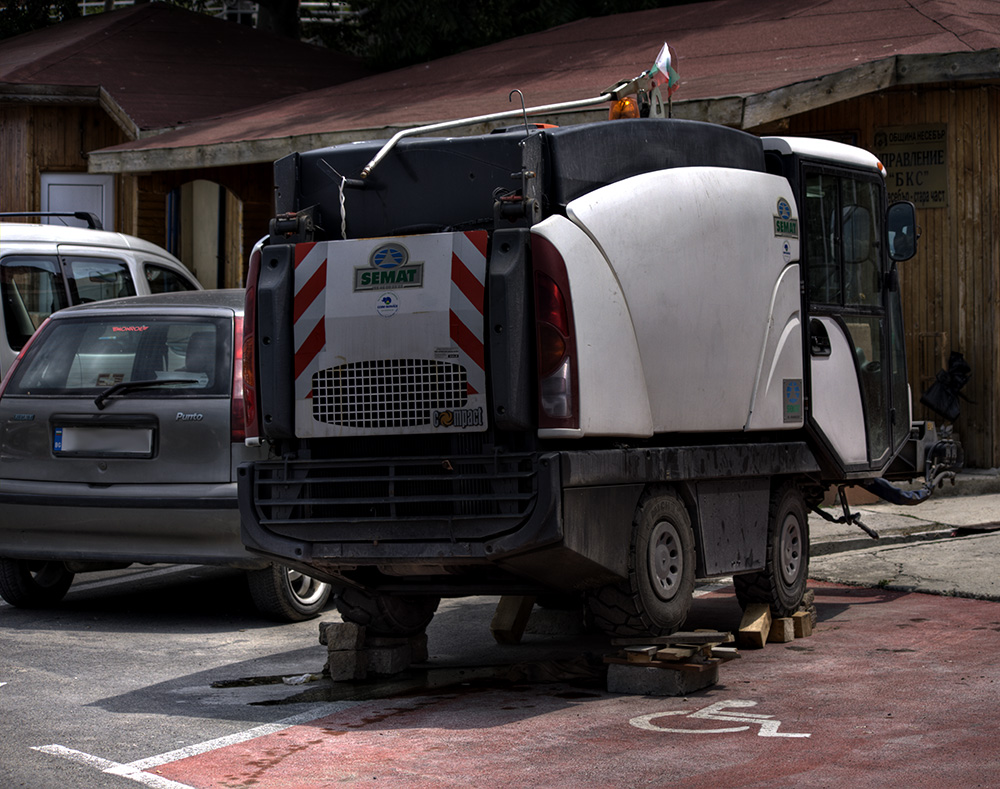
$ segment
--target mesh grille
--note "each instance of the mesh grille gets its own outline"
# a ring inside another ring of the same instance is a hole
[[[497,536],[521,524],[533,510],[539,493],[539,473],[532,455],[519,453],[447,457],[347,458],[307,461],[263,461],[253,465],[253,504],[260,523],[273,533],[317,542],[358,543],[411,543],[425,541],[475,541]]]
[[[433,410],[452,409],[464,406],[468,400],[466,370],[460,365],[432,360],[399,359],[358,362],[318,371],[312,377],[312,400],[313,418],[320,422],[361,429],[410,427],[430,424]]]

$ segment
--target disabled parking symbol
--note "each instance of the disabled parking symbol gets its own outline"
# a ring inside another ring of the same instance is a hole
[[[638,728],[652,731],[685,734],[712,734],[735,733],[750,730],[751,724],[759,726],[758,736],[765,737],[809,738],[811,733],[778,732],[780,722],[771,715],[735,711],[731,708],[747,708],[756,706],[757,702],[746,700],[722,700],[690,713],[680,710],[652,713],[632,718],[629,723]],[[740,723],[744,725],[709,728],[667,727],[658,725],[654,721],[667,716],[682,716],[688,718]]]

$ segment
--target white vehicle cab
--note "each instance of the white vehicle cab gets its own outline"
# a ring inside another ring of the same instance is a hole
[[[154,244],[132,236],[102,230],[99,221],[91,215],[70,214],[91,224],[88,228],[6,221],[5,218],[55,216],[51,214],[0,214],[0,375],[5,375],[14,359],[34,332],[50,314],[67,306],[119,297],[203,289],[192,273],[174,256]]]

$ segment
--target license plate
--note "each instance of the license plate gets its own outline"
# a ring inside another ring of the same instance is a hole
[[[87,427],[67,427],[54,427],[54,437],[53,450],[56,455],[84,455],[107,456],[147,457],[152,456],[153,440],[153,432],[151,428]]]

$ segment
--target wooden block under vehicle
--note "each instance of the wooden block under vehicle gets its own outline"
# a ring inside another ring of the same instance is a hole
[[[535,602],[535,596],[502,596],[496,608],[490,628],[495,640],[502,644],[516,644],[520,642]]]
[[[681,661],[691,659],[701,651],[696,647],[675,647],[666,647],[658,648],[654,647],[656,650],[655,657],[660,660],[668,660]]]
[[[800,638],[807,637],[812,635],[813,619],[809,611],[800,611],[793,614],[792,618],[793,622],[795,637]]]
[[[767,641],[771,622],[771,616],[770,607],[766,604],[749,604],[744,612],[739,631],[739,640],[743,645],[753,647],[762,648]]]
[[[768,634],[768,641],[780,643],[786,643],[795,640],[794,620],[790,617],[781,617],[772,619]]]
[[[648,663],[657,655],[658,647],[654,646],[631,646],[624,649],[626,659],[630,662]]]

